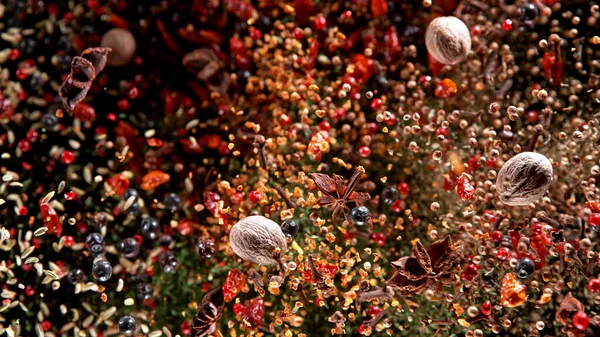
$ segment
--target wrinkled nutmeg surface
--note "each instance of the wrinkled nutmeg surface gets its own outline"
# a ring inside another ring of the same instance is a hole
[[[236,223],[232,228],[229,236],[231,246],[234,252],[244,260],[260,264],[272,264],[277,262],[273,257],[273,253],[276,248],[280,248],[282,253],[286,251],[287,245],[286,238],[279,225],[273,221],[262,216],[249,216]]]
[[[428,51],[434,59],[441,63],[453,65],[458,63],[465,59],[471,47],[471,39],[469,30],[465,24],[459,19],[453,16],[439,17],[433,20],[428,27],[426,33],[426,46]]]
[[[552,181],[553,171],[551,162],[543,155],[535,152],[524,152],[515,156],[506,162],[498,174],[496,182],[496,192],[501,201],[507,205],[516,206],[520,206],[527,205],[541,198],[548,189]]]

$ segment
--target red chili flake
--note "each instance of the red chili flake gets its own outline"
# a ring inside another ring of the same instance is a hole
[[[375,19],[376,18],[377,18],[385,16],[387,14],[388,8],[386,0],[371,0],[371,13]]]
[[[233,306],[233,310],[234,314],[238,316],[242,315],[245,310],[245,306],[240,303],[235,303]]]
[[[40,211],[43,223],[44,226],[48,228],[48,233],[52,234],[56,234],[57,237],[61,237],[63,226],[58,215],[54,209],[50,204],[46,203],[40,203]]]
[[[264,316],[264,302],[262,298],[255,298],[247,305],[242,316],[242,321],[246,328],[255,329],[262,323]]]
[[[146,174],[142,179],[141,188],[144,190],[149,190],[154,189],[170,180],[170,175],[159,170],[155,170]]]
[[[243,21],[246,21],[253,17],[257,15],[256,10],[249,0],[223,0],[224,8],[229,12],[233,14]]]
[[[159,139],[155,138],[149,138],[148,140],[147,138],[147,142],[150,147],[159,147],[163,145],[163,141]]]
[[[310,16],[311,16],[313,9],[313,1],[311,0],[295,0],[294,3],[295,16],[297,20],[300,24],[306,24],[308,21]]]
[[[386,30],[384,37],[385,48],[384,53],[384,60],[386,65],[392,65],[396,60],[400,58],[402,50],[401,46],[400,41],[396,27],[390,24]]]
[[[563,63],[562,59],[560,55],[556,55],[554,51],[549,51],[544,54],[542,62],[542,66],[546,78],[551,84],[555,86],[559,85],[562,79],[563,69]]]
[[[585,207],[589,209],[593,212],[596,213],[600,213],[600,202],[598,201],[587,201],[585,205]]]
[[[223,287],[225,301],[229,302],[234,299],[241,290],[246,284],[246,275],[237,269],[231,269],[228,274]]]
[[[433,76],[435,77],[439,76],[440,73],[442,69],[445,65],[436,60],[432,55],[428,53],[429,67]]]
[[[475,190],[474,186],[472,184],[469,180],[465,175],[463,175],[458,179],[457,186],[457,192],[461,200],[466,201],[471,199],[474,194]]]
[[[316,62],[318,55],[318,50],[319,46],[318,42],[316,38],[313,38],[309,45],[308,50],[306,57],[305,70],[309,71],[313,68]]]

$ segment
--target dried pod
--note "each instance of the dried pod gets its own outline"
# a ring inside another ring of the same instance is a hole
[[[465,24],[459,19],[453,16],[439,17],[433,20],[429,25],[426,32],[426,46],[428,51],[434,59],[443,64],[456,64],[465,59],[471,47],[471,39],[469,30]]]
[[[128,30],[120,28],[114,28],[105,33],[102,37],[100,44],[104,47],[112,48],[113,52],[108,57],[108,64],[112,66],[122,66],[130,62],[136,52],[137,46],[135,38],[132,33]]]
[[[217,320],[221,317],[224,305],[224,293],[221,286],[207,293],[202,300],[197,313],[193,320],[191,327],[192,328],[191,337],[201,337],[209,334],[215,331]]]
[[[520,206],[527,205],[541,198],[548,189],[552,181],[553,173],[552,164],[544,155],[533,152],[524,152],[515,156],[506,162],[498,174],[496,182],[496,192],[502,202],[508,205],[515,206]]]
[[[84,99],[90,89],[92,82],[96,77],[99,72],[103,69],[106,63],[107,55],[111,52],[111,48],[87,48],[81,55],[73,58],[71,66],[71,71],[59,89],[59,94],[63,102],[65,108],[70,114],[78,104]]]
[[[272,264],[277,262],[272,255],[278,247],[283,253],[287,247],[286,238],[279,225],[273,221],[262,216],[249,216],[236,223],[232,228],[229,235],[231,246],[234,252],[244,260],[260,264]]]

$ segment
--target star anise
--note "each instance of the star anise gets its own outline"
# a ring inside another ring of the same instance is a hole
[[[413,296],[434,285],[438,281],[444,284],[452,284],[456,279],[452,272],[460,263],[463,256],[463,252],[464,248],[462,244],[457,245],[453,245],[449,236],[444,239],[435,242],[427,249],[418,241],[414,242],[412,248],[413,256],[409,257],[403,257],[391,264],[396,270],[388,284],[398,290],[402,296]]]
[[[350,178],[347,184],[344,183],[344,177],[335,174],[331,177],[325,174],[317,173],[308,174],[310,178],[313,179],[318,189],[323,194],[317,201],[320,206],[333,206],[333,213],[332,218],[337,218],[342,212],[346,217],[346,214],[349,209],[347,205],[349,203],[353,203],[359,206],[365,201],[371,198],[369,194],[365,192],[355,192],[360,177],[363,172],[362,170],[356,170]]]

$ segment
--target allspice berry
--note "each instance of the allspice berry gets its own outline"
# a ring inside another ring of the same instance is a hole
[[[426,46],[428,51],[434,59],[441,63],[453,65],[458,63],[465,59],[471,47],[471,39],[468,27],[459,19],[453,16],[447,16],[445,17],[439,17],[433,20],[429,25],[426,32]]]
[[[100,43],[102,47],[112,48],[112,52],[108,56],[108,64],[112,66],[122,66],[130,62],[136,51],[137,46],[136,41],[132,33],[128,30],[120,28],[115,28],[110,30],[103,35]]]
[[[262,216],[249,216],[239,221],[232,227],[229,237],[231,246],[233,250],[238,256],[247,261],[259,264],[272,264],[277,262],[272,255],[278,247],[282,254],[287,248],[287,243],[285,235],[278,224],[273,221]]]
[[[553,171],[551,162],[543,155],[535,152],[522,152],[512,158],[505,163],[498,174],[496,182],[496,192],[501,201],[506,204],[512,206],[525,206],[541,198],[550,186],[553,178]]]

